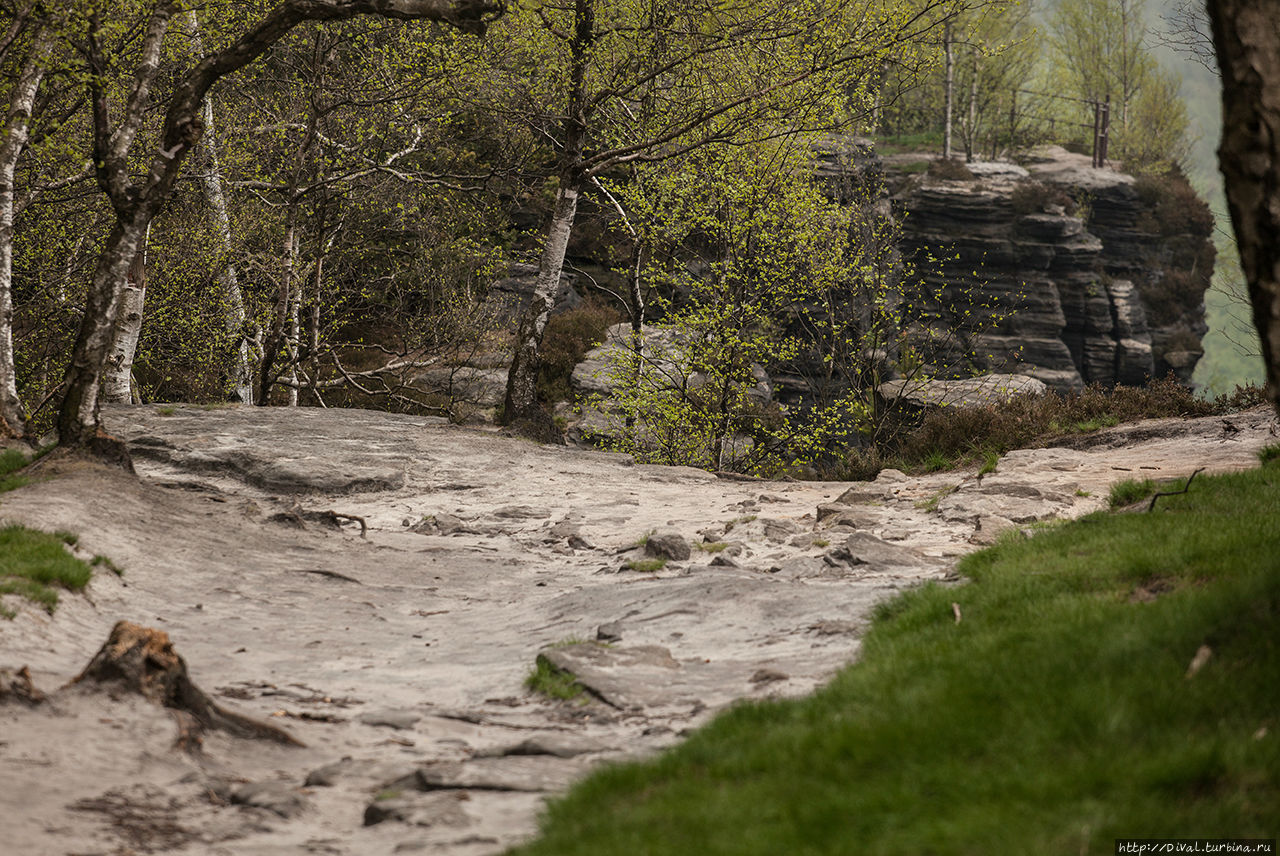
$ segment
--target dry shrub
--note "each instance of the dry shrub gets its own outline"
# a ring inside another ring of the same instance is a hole
[[[1011,194],[1010,201],[1016,215],[1043,213],[1049,206],[1056,205],[1061,207],[1066,214],[1074,215],[1078,209],[1078,203],[1061,188],[1036,181],[1023,181],[1016,186]]]
[[[552,402],[572,399],[571,376],[574,368],[583,358],[587,352],[601,343],[609,327],[622,321],[624,317],[618,310],[589,298],[581,306],[550,319],[544,332],[541,349],[541,365],[538,384],[541,401]]]
[[[1189,233],[1205,237],[1212,235],[1214,222],[1210,208],[1195,192],[1180,169],[1175,166],[1162,175],[1144,175],[1138,178],[1134,186],[1146,210],[1138,223],[1149,231],[1165,236],[1170,236]]]
[[[975,176],[963,162],[955,158],[951,159],[939,159],[932,162],[928,169],[928,174],[935,178],[945,180],[956,180],[971,181],[975,180]]]
[[[1073,393],[1016,396],[1003,403],[972,407],[939,408],[927,411],[919,425],[874,449],[859,450],[843,463],[849,478],[868,478],[885,465],[912,470],[942,455],[954,465],[964,464],[990,451],[1001,453],[1018,448],[1032,448],[1055,444],[1067,437],[1118,424],[1154,418],[1199,417],[1231,413],[1265,403],[1262,390],[1257,387],[1237,388],[1233,394],[1210,400],[1200,399],[1171,375],[1142,387],[1119,386],[1109,390],[1095,384]]]

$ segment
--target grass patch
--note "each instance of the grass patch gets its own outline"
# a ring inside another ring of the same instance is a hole
[[[177,411],[176,407],[172,406],[160,406],[155,410],[159,416],[166,417],[170,417],[175,415]]]
[[[112,572],[118,576],[123,576],[123,569],[118,566],[115,562],[105,555],[97,554],[90,560],[90,566],[95,568],[102,567]]]
[[[549,805],[540,838],[512,852],[521,856],[595,856],[602,853],[758,856],[792,854],[1111,854],[1117,837],[1212,835],[1271,838],[1280,797],[1280,716],[1275,703],[1280,674],[1280,494],[1280,473],[1271,467],[1199,480],[1146,515],[1098,514],[972,555],[960,567],[972,582],[959,587],[929,584],[884,605],[863,644],[862,659],[809,699],[741,703],[656,760],[604,768]],[[1206,664],[1189,677],[1189,665],[1203,645],[1213,651]]]
[[[722,552],[729,546],[728,542],[720,541],[715,542],[702,542],[695,544],[695,548],[701,551],[709,553],[718,553]]]
[[[941,499],[953,493],[958,490],[960,485],[943,487],[926,499],[915,502],[915,508],[929,512],[936,511]]]
[[[61,537],[16,526],[0,527],[0,594],[17,594],[43,606],[50,614],[56,608],[59,596],[58,589],[77,591],[83,589],[90,579],[92,573],[89,565],[71,555],[67,550]],[[0,608],[0,614],[12,619],[14,612]]]
[[[663,558],[650,558],[648,559],[638,559],[628,560],[624,567],[629,570],[643,572],[655,572],[662,569],[666,566],[667,560]]]
[[[526,688],[534,692],[555,700],[573,700],[582,695],[584,690],[572,673],[555,667],[545,656],[539,654],[536,659],[534,669],[526,678],[524,684]]]
[[[1260,449],[1258,453],[1259,461],[1264,465],[1280,460],[1280,444],[1271,444]]]
[[[1156,492],[1157,486],[1151,479],[1141,480],[1127,479],[1113,485],[1110,490],[1109,497],[1109,507],[1114,509],[1132,505],[1146,499]]]
[[[0,453],[0,493],[10,491],[29,483],[30,479],[24,476],[14,474],[19,470],[25,467],[31,460],[21,449],[9,448]]]
[[[727,533],[733,530],[737,525],[750,523],[755,521],[758,519],[758,515],[743,515],[728,521],[725,525],[725,532]]]
[[[985,456],[983,463],[977,475],[982,476],[995,472],[997,468],[1000,456],[996,451],[988,451]]]

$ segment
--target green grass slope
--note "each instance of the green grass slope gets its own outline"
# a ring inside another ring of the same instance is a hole
[[[648,763],[605,768],[549,807],[541,837],[514,853],[533,854],[733,854],[1111,854],[1117,836],[1275,836],[1280,830],[1280,462],[1252,472],[1196,480],[1188,495],[1162,498],[1152,514],[1099,514],[967,557],[960,568],[972,581],[959,587],[928,586],[887,603],[865,641],[862,659],[809,699],[734,707],[676,749]]]

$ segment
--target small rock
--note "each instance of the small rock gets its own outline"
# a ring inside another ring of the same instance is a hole
[[[862,626],[859,622],[843,620],[819,620],[808,628],[819,636],[852,635],[861,632]]]
[[[691,555],[691,548],[689,543],[679,531],[672,529],[660,529],[650,534],[645,544],[645,553],[650,556],[676,561],[687,561]]]
[[[568,542],[568,546],[575,550],[592,550],[596,549],[594,545],[579,535],[576,534],[569,537]]]
[[[582,526],[580,521],[567,517],[552,525],[548,532],[547,539],[553,541],[566,540],[570,541],[578,535]]]
[[[390,820],[423,827],[445,826],[458,827],[470,825],[473,821],[460,804],[463,795],[435,793],[425,794],[414,792],[403,794],[388,791],[372,802],[365,809],[363,822],[365,826],[372,826]]]
[[[610,747],[598,741],[588,738],[562,734],[543,734],[532,737],[500,751],[499,756],[552,756],[562,758],[572,758],[581,755],[604,751]]]
[[[913,565],[926,563],[925,557],[914,550],[889,543],[864,532],[856,532],[848,538],[843,546],[827,554],[827,558],[853,565],[868,564],[899,565]]]
[[[876,483],[885,483],[890,484],[902,482],[908,480],[908,476],[900,470],[891,468],[887,468],[880,471],[875,480]]]
[[[884,489],[867,486],[856,486],[848,489],[833,501],[836,503],[846,505],[859,505],[884,501],[887,497]],[[885,472],[891,471],[882,471],[881,476]]]
[[[361,723],[372,726],[387,727],[398,730],[405,730],[409,729],[422,718],[421,714],[410,711],[387,710],[389,711],[375,711],[363,714],[357,719]]]
[[[996,515],[982,515],[977,520],[975,532],[969,539],[971,543],[986,546],[994,544],[1002,533],[1015,528],[1017,524],[1003,517]]]
[[[312,771],[307,777],[304,783],[306,787],[327,787],[332,786],[354,768],[355,762],[351,756],[347,756],[338,761]]]
[[[790,520],[778,519],[765,519],[761,521],[765,537],[769,540],[775,542],[785,542],[789,536],[799,533],[800,527]]]
[[[305,798],[290,784],[279,782],[258,782],[243,785],[232,792],[230,798],[232,804],[243,805],[268,810],[285,819],[295,817],[306,808]]]
[[[730,555],[726,555],[726,551],[715,555],[709,563],[712,566],[723,567],[740,568],[743,566],[737,560]]]
[[[603,624],[598,626],[596,633],[596,640],[606,642],[616,642],[622,640],[622,627],[621,623],[616,621]]]
[[[493,516],[503,519],[524,520],[549,518],[551,514],[550,510],[534,508],[529,506],[505,506],[494,510]]]
[[[789,680],[789,675],[773,669],[762,668],[753,673],[749,680],[754,684],[763,684]]]

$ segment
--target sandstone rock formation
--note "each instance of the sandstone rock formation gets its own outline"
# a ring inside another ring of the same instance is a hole
[[[1138,179],[1113,170],[1091,168],[1087,157],[1047,146],[1032,153],[1025,168],[1010,164],[972,164],[975,180],[946,180],[897,172],[888,164],[895,208],[903,212],[901,250],[929,284],[943,291],[951,305],[942,310],[955,317],[1009,315],[981,336],[966,343],[985,367],[1031,375],[1062,392],[1090,383],[1136,385],[1171,372],[1187,384],[1202,352],[1200,340],[1205,332],[1203,296],[1212,274],[1213,250],[1207,208],[1175,179]],[[940,369],[957,360],[951,353],[938,360]]]

